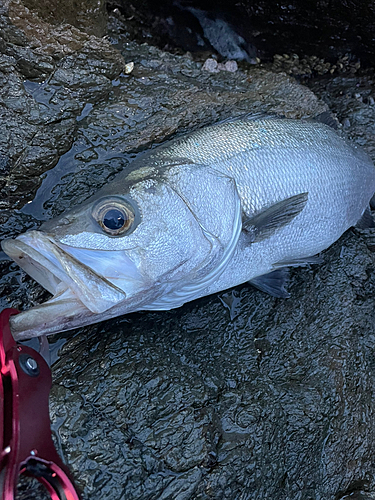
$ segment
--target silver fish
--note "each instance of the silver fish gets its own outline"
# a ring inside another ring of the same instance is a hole
[[[12,318],[11,327],[14,337],[20,339],[72,329],[138,310],[168,310],[200,297],[224,290],[248,281],[276,296],[288,296],[284,286],[285,267],[302,265],[315,261],[311,257],[326,249],[363,216],[375,189],[375,169],[367,155],[342,138],[328,125],[310,120],[291,120],[265,116],[254,119],[243,118],[207,127],[168,142],[136,159],[130,167],[86,202],[33,230],[2,242],[3,250],[29,274],[54,295],[52,299]]]

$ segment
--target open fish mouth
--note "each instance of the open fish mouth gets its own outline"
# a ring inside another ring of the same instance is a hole
[[[77,317],[99,315],[118,304],[126,299],[127,294],[120,288],[69,253],[49,235],[40,231],[30,231],[15,238],[2,241],[2,247],[5,253],[9,256],[23,269],[53,295],[52,299],[38,306],[13,317],[11,326],[13,334],[17,339],[51,333],[68,328],[63,325],[52,327],[58,318],[64,318],[66,323],[68,317]],[[51,325],[53,331],[46,332],[47,325]]]

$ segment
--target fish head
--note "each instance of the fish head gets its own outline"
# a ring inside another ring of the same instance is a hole
[[[233,241],[238,239],[241,219],[238,195],[234,183],[223,175],[214,185],[198,182],[199,168],[188,165],[176,165],[164,170],[163,174],[138,171],[123,178],[119,178],[82,204],[43,224],[39,230],[28,231],[14,239],[2,241],[3,250],[29,274],[53,295],[51,300],[13,317],[11,325],[13,335],[19,339],[67,330],[140,309],[170,309],[196,297],[196,288],[201,289],[207,279],[212,279],[213,272],[234,248]],[[204,181],[214,181],[215,176],[206,173]]]

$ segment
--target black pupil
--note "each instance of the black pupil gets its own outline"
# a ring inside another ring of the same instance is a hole
[[[125,216],[123,212],[117,209],[109,209],[105,214],[103,219],[103,223],[108,229],[115,230],[121,229],[124,226],[125,222]]]

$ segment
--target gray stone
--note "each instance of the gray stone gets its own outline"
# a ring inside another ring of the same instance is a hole
[[[0,116],[0,154],[7,159],[7,172],[0,171],[0,204],[1,208],[20,207],[33,196],[41,181],[40,175],[55,165],[61,155],[71,148],[76,128],[76,119],[88,101],[98,102],[107,96],[112,85],[112,81],[122,70],[125,64],[123,58],[107,41],[85,33],[69,25],[50,25],[41,19],[20,1],[12,0],[0,8]]]
[[[375,285],[374,234],[369,230],[350,230],[324,254],[324,264],[292,272],[290,300],[275,299],[244,285],[223,294],[224,308],[218,296],[206,297],[169,312],[135,314],[53,337],[54,363],[50,405],[52,424],[57,446],[75,476],[84,500],[164,500],[255,499],[300,500],[371,499],[375,492],[373,452],[375,445],[374,377],[375,363]],[[17,27],[3,14],[4,45],[0,91],[4,132],[0,136],[0,172],[5,183],[0,225],[3,236],[15,235],[85,199],[114,175],[142,150],[169,137],[248,111],[281,113],[289,117],[315,116],[328,108],[312,92],[284,74],[275,74],[256,68],[246,71],[207,73],[189,57],[168,54],[147,45],[139,45],[124,38],[119,24],[112,25],[111,38],[122,55],[105,43],[71,27],[66,49],[56,39],[59,28],[44,25],[44,36],[55,48],[27,35],[41,29],[38,17],[36,30]],[[0,306],[28,307],[46,298],[46,293],[14,265],[1,259]],[[371,114],[373,107],[352,97],[350,103],[365,110],[358,115],[349,105],[338,116],[341,122],[348,116],[355,141],[371,146]],[[23,483],[19,498],[42,498],[40,490],[31,489]],[[134,69],[130,75],[121,74],[123,61],[134,61]],[[22,70],[39,74],[36,80],[25,84]],[[30,64],[17,65],[17,49]],[[22,203],[36,196],[33,202],[18,210]]]

